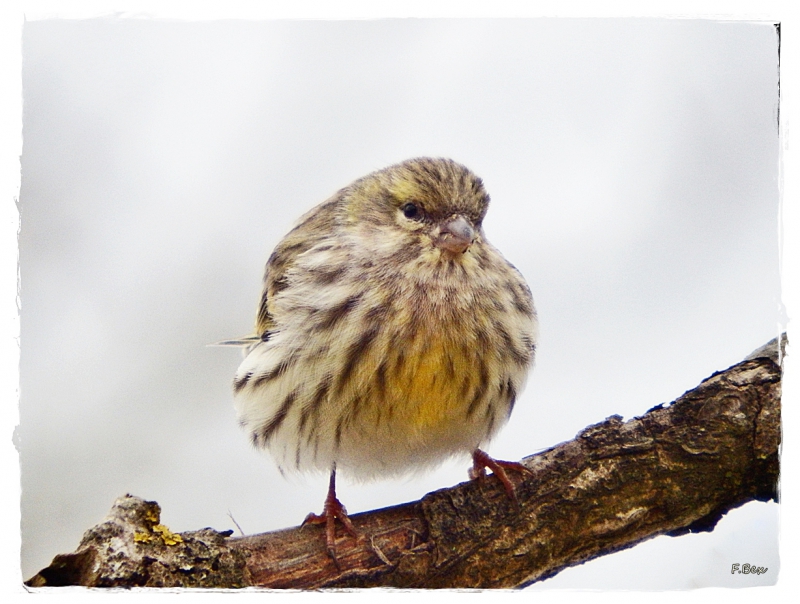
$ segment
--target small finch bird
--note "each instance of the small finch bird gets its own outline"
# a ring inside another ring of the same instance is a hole
[[[255,446],[269,450],[283,471],[321,470],[330,473],[330,484],[322,515],[309,514],[305,522],[326,524],[327,551],[334,560],[335,519],[339,519],[350,534],[357,535],[334,491],[336,470],[364,479],[395,475],[438,464],[450,456],[473,454],[472,478],[482,477],[487,467],[499,477],[511,497],[515,493],[504,469],[525,469],[519,464],[494,460],[481,450],[506,422],[533,362],[537,335],[537,321],[530,290],[520,273],[487,240],[481,227],[490,201],[481,180],[465,167],[449,159],[416,158],[385,168],[355,181],[304,215],[274,250],[267,263],[254,336],[235,342],[249,347],[234,380],[235,403],[240,421]]]

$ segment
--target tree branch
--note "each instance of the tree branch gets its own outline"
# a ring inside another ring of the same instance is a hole
[[[234,588],[250,586],[311,589],[329,587],[516,588],[553,576],[563,569],[631,546],[655,536],[712,530],[724,513],[751,500],[776,500],[779,471],[781,352],[775,339],[742,362],[707,379],[669,405],[661,405],[627,422],[615,415],[580,432],[575,439],[523,460],[532,475],[517,480],[518,504],[510,500],[498,480],[491,476],[427,494],[420,501],[351,516],[361,538],[357,541],[339,529],[336,544],[340,569],[326,554],[321,527],[295,528],[239,538],[208,529],[175,535],[159,523],[160,506],[129,495],[118,499],[105,521],[87,532],[75,553],[57,556],[50,565],[25,583],[31,587],[67,585]]]

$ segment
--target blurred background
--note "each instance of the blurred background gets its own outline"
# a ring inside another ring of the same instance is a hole
[[[509,424],[488,449],[497,458],[517,459],[574,437],[582,428],[617,413],[628,419],[681,395],[712,373],[736,363],[785,328],[778,263],[778,36],[771,23],[652,19],[427,20],[194,22],[109,19],[27,21],[23,31],[23,144],[20,204],[21,354],[19,443],[22,474],[22,565],[25,578],[77,546],[83,531],[101,521],[117,496],[129,493],[160,502],[163,522],[176,532],[211,527],[256,533],[298,524],[309,511],[320,512],[327,484],[325,475],[283,479],[268,456],[252,449],[235,421],[230,384],[242,354],[206,344],[251,332],[264,264],[272,249],[301,214],[359,176],[404,159],[420,155],[452,157],[482,176],[493,200],[485,225],[486,236],[526,275],[542,321],[537,363]],[[654,589],[773,584],[778,572],[778,505],[752,502],[728,514],[713,533],[660,538],[569,570],[531,589],[560,587]],[[341,479],[338,494],[351,513],[417,499],[426,492],[465,480],[469,461],[463,458],[422,476],[359,485]],[[732,562],[769,567],[765,575],[730,575]]]

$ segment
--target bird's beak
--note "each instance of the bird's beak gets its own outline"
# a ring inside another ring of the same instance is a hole
[[[475,234],[474,229],[467,219],[460,215],[454,215],[442,223],[438,228],[438,232],[434,236],[433,241],[436,246],[454,253],[465,253],[474,240]]]

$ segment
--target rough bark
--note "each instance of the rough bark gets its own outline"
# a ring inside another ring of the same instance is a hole
[[[781,353],[775,340],[730,369],[716,373],[669,405],[661,405],[627,422],[615,415],[580,432],[575,439],[523,460],[532,475],[515,477],[518,502],[510,500],[498,480],[491,476],[430,493],[417,502],[351,516],[360,537],[358,541],[337,529],[338,568],[325,552],[323,530],[315,525],[238,538],[209,529],[175,535],[159,523],[159,505],[129,495],[118,499],[105,521],[87,532],[75,553],[61,555],[26,583],[30,587],[63,585],[234,588],[250,586],[309,589],[331,587],[502,588],[521,587],[554,575],[562,569],[629,547],[655,536],[712,530],[724,513],[750,500],[776,500],[779,470]]]

